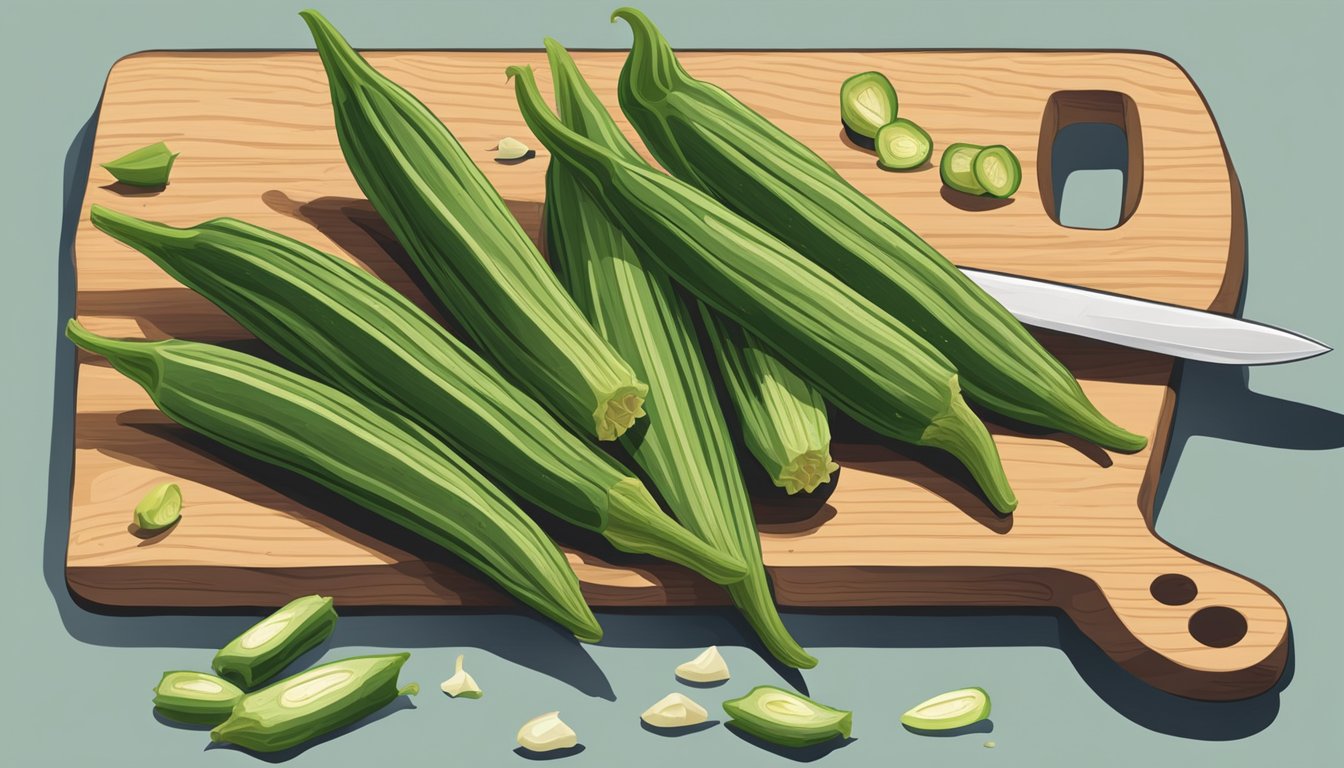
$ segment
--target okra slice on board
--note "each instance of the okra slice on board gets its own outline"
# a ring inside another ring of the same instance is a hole
[[[295,599],[247,630],[222,648],[215,657],[211,665],[219,675],[246,689],[251,689],[273,677],[304,653],[330,636],[337,620],[332,597],[310,595]]]

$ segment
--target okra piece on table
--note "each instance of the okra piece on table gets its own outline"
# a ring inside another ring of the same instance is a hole
[[[802,695],[771,686],[758,686],[744,696],[723,702],[723,708],[731,718],[729,724],[760,738],[786,747],[802,747],[825,742],[837,737],[849,738],[852,726],[852,712],[829,707]]]
[[[303,654],[330,636],[338,619],[332,598],[318,595],[310,595],[293,600],[247,630],[222,648],[215,657],[211,665],[219,675],[246,689],[251,689],[273,677]]]
[[[184,341],[124,341],[97,336],[72,319],[65,334],[81,348],[107,358],[112,366],[144,388],[158,408],[171,420],[245,455],[296,472],[456,555],[516,598],[570,630],[582,641],[596,642],[602,631],[582,597],[576,577],[563,555],[529,516],[460,456],[414,423],[382,408],[363,404],[338,390],[249,355],[213,345]]]
[[[641,162],[635,163],[565,127],[540,98],[530,67],[510,67],[519,103],[530,129],[552,153],[552,161],[565,163],[637,250],[710,307],[754,333],[831,402],[874,431],[908,442],[942,448],[957,457],[969,470],[997,512],[1007,514],[1017,505],[991,437],[961,396],[957,374],[946,358],[915,332],[773,236],[730,211],[708,195]]]
[[[209,674],[191,671],[171,671],[165,673],[154,690],[154,703],[156,710],[165,717],[180,722],[202,725],[217,725],[228,718],[233,708],[244,697],[244,692],[228,680]]]
[[[961,386],[969,398],[1015,419],[1075,434],[1106,447],[1124,451],[1141,450],[1147,440],[1110,422],[1092,405],[1070,372],[1035,340],[1016,318],[931,246],[874,201],[862,194],[816,153],[717,86],[694,79],[681,66],[669,44],[643,13],[624,7],[614,14],[629,23],[635,36],[617,85],[621,107],[657,161],[674,176],[716,197],[734,211],[788,244],[935,345],[960,374]]]
[[[356,657],[321,665],[280,681],[243,697],[227,719],[212,730],[211,741],[231,743],[258,752],[273,752],[293,747],[355,722],[383,708],[402,695],[414,695],[420,691],[417,683],[399,687],[398,676],[410,653]]]
[[[581,432],[603,440],[614,440],[642,415],[647,387],[583,318],[496,191],[446,126],[421,101],[371,67],[318,12],[310,10],[301,12],[311,31],[328,77],[340,145],[356,181],[419,269],[429,285],[483,352],[521,385]]]
[[[248,331],[315,378],[361,400],[385,406],[420,424],[509,492],[562,520],[603,535],[619,550],[656,555],[690,568],[717,582],[736,581],[744,572],[741,562],[710,547],[665,514],[644,484],[597,446],[574,434],[531,397],[407,298],[357,266],[291,238],[231,218],[214,219],[186,229],[143,220],[95,205],[89,217],[96,227],[145,254],[169,274],[221,308]]]
[[[762,343],[731,321],[722,318],[701,305],[702,315],[717,360],[720,373],[735,409],[746,447],[766,471],[773,483],[789,494],[809,493],[828,481],[838,468],[830,453],[831,434],[824,401],[820,393],[792,370]]]
[[[755,521],[726,424],[700,347],[690,308],[680,300],[669,277],[645,265],[648,257],[632,246],[610,221],[566,161],[555,157],[548,168],[545,219],[549,253],[563,282],[587,317],[657,394],[648,401],[649,423],[619,440],[655,485],[676,517],[704,540],[747,564],[745,579],[728,586],[729,594],[772,654],[791,666],[812,667],[815,662],[788,633],[774,606],[763,565]],[[568,124],[625,158],[638,158],[562,46],[549,38],[546,43],[559,108]]]

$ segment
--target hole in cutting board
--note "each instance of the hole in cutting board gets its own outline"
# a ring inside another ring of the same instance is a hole
[[[1060,91],[1051,95],[1044,111],[1038,151],[1038,181],[1042,202],[1048,215],[1061,226],[1077,229],[1110,229],[1120,226],[1134,213],[1140,197],[1143,171],[1142,140],[1136,104],[1127,94],[1111,91]]]
[[[1189,630],[1194,639],[1208,647],[1223,648],[1233,646],[1244,637],[1247,631],[1247,623],[1245,618],[1238,610],[1221,606],[1210,606],[1197,611],[1189,620]]]
[[[1157,601],[1165,605],[1174,606],[1184,605],[1192,602],[1198,593],[1197,587],[1193,580],[1186,576],[1179,574],[1164,574],[1155,578],[1150,586],[1150,592]]]

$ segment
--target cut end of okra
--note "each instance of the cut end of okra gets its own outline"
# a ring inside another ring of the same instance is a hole
[[[904,118],[899,118],[883,126],[877,133],[874,144],[880,165],[888,169],[903,170],[918,168],[930,159],[933,149],[933,141],[927,132],[914,122]]]
[[[575,747],[578,743],[577,736],[574,730],[560,719],[558,710],[540,715],[525,723],[519,731],[516,738],[518,744],[525,749],[534,752],[546,752]]]
[[[608,397],[599,407],[595,413],[596,435],[600,441],[610,441],[618,438],[634,425],[635,421],[646,415],[643,405],[647,392],[647,385],[641,385],[637,387],[626,387]]]
[[[683,680],[696,683],[711,683],[725,681],[730,678],[729,669],[716,646],[710,646],[694,659],[678,666],[675,671],[676,676]]]
[[[833,461],[828,451],[808,451],[798,456],[786,466],[779,476],[772,478],[775,485],[782,488],[789,494],[810,493],[823,484],[831,481],[831,474],[839,469],[839,465]]]

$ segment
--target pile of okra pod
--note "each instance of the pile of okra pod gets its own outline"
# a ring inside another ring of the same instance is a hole
[[[544,222],[550,266],[451,131],[416,97],[377,71],[317,12],[303,12],[326,70],[340,146],[358,184],[470,342],[462,342],[391,287],[341,259],[260,227],[226,217],[179,229],[94,206],[91,221],[218,306],[292,364],[298,373],[231,349],[183,340],[127,341],[97,337],[72,320],[67,335],[143,386],[166,416],[231,448],[306,476],[446,549],[584,642],[603,635],[565,558],[519,503],[606,537],[617,549],[673,560],[724,586],[769,650],[788,666],[811,667],[817,662],[785,630],[773,602],[732,432],[784,493],[810,493],[832,475],[827,403],[884,437],[944,449],[965,465],[994,509],[1008,515],[1017,504],[992,439],[965,399],[1020,421],[1075,434],[1113,450],[1138,451],[1146,441],[1108,421],[1089,402],[1073,377],[1008,312],[890,213],[857,191],[815,153],[721,89],[687,75],[664,38],[641,12],[620,9],[635,38],[619,79],[619,105],[665,173],[642,160],[558,42],[546,41],[557,109],[542,101],[530,67],[509,68],[523,120],[549,151]],[[596,444],[615,440],[639,475]]]

